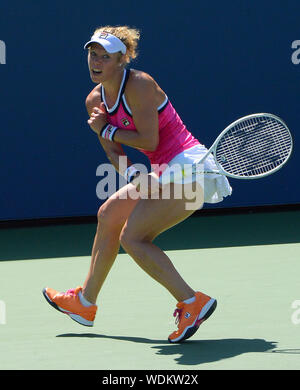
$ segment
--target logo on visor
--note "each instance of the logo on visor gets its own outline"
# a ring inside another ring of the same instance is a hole
[[[107,39],[108,37],[108,33],[106,32],[101,32],[99,36],[99,38]]]

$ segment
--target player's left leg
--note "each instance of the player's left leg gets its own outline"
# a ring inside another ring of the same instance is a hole
[[[201,292],[194,291],[192,287],[188,285],[175,268],[168,256],[159,248],[152,241],[162,232],[179,223],[190,216],[196,210],[190,207],[187,207],[191,200],[184,196],[180,199],[171,198],[169,199],[141,199],[129,217],[122,231],[120,239],[121,244],[142,269],[162,285],[174,296],[178,303],[174,314],[177,315],[177,330],[170,334],[168,338],[169,342],[174,343],[181,342],[190,337],[196,332],[202,322],[210,316],[216,307],[216,300]],[[197,208],[201,207],[203,203],[203,191],[201,186],[197,182]]]
[[[188,206],[191,202],[183,191],[181,198],[174,198],[175,185],[172,183],[169,198],[164,200],[162,196],[158,199],[141,199],[138,203],[126,222],[122,231],[120,238],[121,244],[128,254],[153,278],[166,287],[178,302],[194,296],[194,290],[187,284],[176,270],[171,261],[165,253],[153,243],[154,238],[164,231],[179,223],[194,213],[195,209],[190,210]],[[201,208],[203,203],[203,191],[200,185],[196,182],[198,202],[197,208]]]

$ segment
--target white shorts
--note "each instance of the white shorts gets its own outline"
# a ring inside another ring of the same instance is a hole
[[[227,178],[225,176],[216,174],[205,174],[201,178],[200,184],[204,187],[204,203],[217,203],[223,201],[223,198],[231,195],[232,189]],[[185,164],[194,164],[198,162],[205,154],[208,150],[202,145],[196,145],[191,148],[184,151],[175,156],[168,164],[169,168],[170,167],[175,164],[180,164],[183,168]],[[210,154],[203,163],[205,170],[216,170],[218,169],[215,163],[213,156]],[[189,181],[191,182],[199,179],[199,175],[191,175]],[[160,181],[164,174],[169,174],[165,171],[161,174]],[[185,177],[184,183],[187,182]]]

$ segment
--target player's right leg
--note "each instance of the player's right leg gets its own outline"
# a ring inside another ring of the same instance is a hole
[[[128,184],[114,194],[99,208],[98,215],[98,223],[93,245],[90,266],[88,273],[82,288],[78,287],[61,294],[57,291],[47,287],[43,291],[44,296],[49,304],[58,310],[68,315],[74,320],[83,325],[92,326],[97,311],[96,300],[100,290],[114,262],[119,250],[120,244],[120,233],[126,221],[139,200],[136,189],[132,184]]]

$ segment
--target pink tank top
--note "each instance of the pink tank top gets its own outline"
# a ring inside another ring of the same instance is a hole
[[[159,143],[155,151],[150,151],[139,149],[142,152],[149,158],[151,165],[156,164],[160,165],[166,163],[167,163],[180,153],[196,145],[199,145],[199,141],[188,131],[167,97],[165,100],[158,108],[159,128]],[[124,91],[130,74],[130,70],[125,69],[117,100],[113,107],[109,109],[106,103],[105,96],[105,91],[102,85],[101,88],[101,101],[103,101],[106,107],[108,122],[114,126],[116,126],[120,129],[136,131],[137,130],[134,124],[131,111],[126,101]]]

